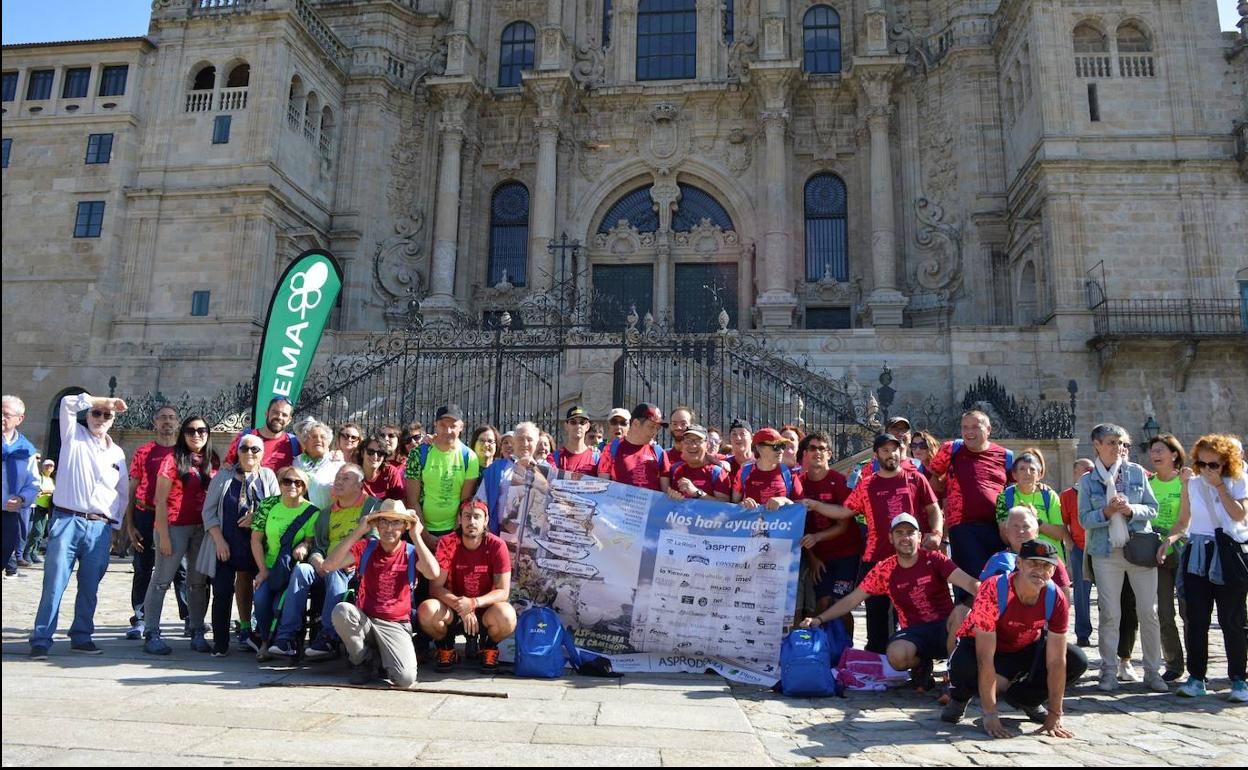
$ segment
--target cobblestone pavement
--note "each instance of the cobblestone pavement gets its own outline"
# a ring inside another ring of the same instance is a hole
[[[251,656],[236,652],[221,660],[194,653],[171,625],[165,634],[176,651],[163,659],[143,655],[139,643],[124,640],[130,577],[129,565],[116,560],[102,585],[96,641],[104,650],[103,656],[72,655],[61,633],[47,662],[28,662],[26,640],[40,593],[42,573],[36,568],[3,583],[3,764],[161,766],[238,764],[597,765],[798,765],[802,764],[1011,765],[1242,765],[1248,738],[1248,712],[1223,701],[1227,680],[1216,677],[1211,684],[1219,694],[1195,703],[1144,691],[1143,685],[1127,685],[1114,698],[1100,694],[1088,673],[1067,699],[1067,724],[1077,735],[1072,741],[1025,735],[995,742],[983,735],[974,704],[963,724],[953,727],[939,721],[934,696],[900,690],[821,700],[788,699],[750,687],[731,685],[712,675],[630,676],[616,681],[578,677],[540,681],[462,671],[441,675],[421,670],[421,687],[507,693],[507,699],[424,692],[410,693],[327,687],[272,687],[268,684],[332,684],[347,679],[341,661],[315,665],[257,664]],[[1211,673],[1225,675],[1220,633],[1215,632]],[[62,631],[69,626],[74,594],[72,582],[62,607]],[[1003,705],[1006,725],[1033,729]]]

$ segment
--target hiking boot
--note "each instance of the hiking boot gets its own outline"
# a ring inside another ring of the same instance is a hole
[[[945,722],[952,724],[956,724],[964,717],[969,701],[960,701],[951,697],[948,703],[941,709],[940,719]]]
[[[436,651],[436,670],[440,672],[446,672],[451,670],[457,662],[457,655],[454,648],[447,648],[439,647]]]
[[[169,655],[172,651],[168,644],[163,641],[159,633],[154,633],[149,635],[143,646],[143,650],[146,654],[157,655]]]
[[[1248,681],[1241,679],[1232,680],[1231,690],[1227,697],[1227,701],[1238,703],[1248,703]]]
[[[321,633],[305,650],[305,657],[309,660],[322,660],[334,657],[336,654],[335,646],[327,634]]]
[[[1155,692],[1169,692],[1169,684],[1155,671],[1150,671],[1145,675],[1144,682],[1147,688]]]
[[[145,634],[145,625],[143,621],[134,621],[124,637],[128,640],[140,640],[144,638]]]
[[[481,668],[483,672],[493,672],[498,670],[499,649],[495,648],[485,648],[480,650]]]
[[[1206,696],[1207,692],[1204,680],[1189,675],[1188,681],[1175,690],[1175,694],[1181,697],[1193,698]]]

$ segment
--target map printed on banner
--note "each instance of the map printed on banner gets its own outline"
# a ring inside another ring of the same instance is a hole
[[[528,603],[554,607],[574,634],[578,646],[608,656],[617,672],[700,672],[710,668],[735,681],[769,685],[777,681],[780,644],[794,614],[805,509],[795,504],[776,511],[749,511],[732,504],[699,500],[675,501],[660,493],[561,471],[544,472],[516,478],[503,503],[502,536],[513,550],[515,596],[520,609]]]

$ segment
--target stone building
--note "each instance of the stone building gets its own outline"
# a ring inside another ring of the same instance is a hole
[[[46,414],[65,387],[103,392],[116,376],[119,394],[209,392],[251,377],[268,295],[285,264],[306,248],[329,248],[345,268],[345,289],[321,355],[346,356],[379,332],[404,325],[415,301],[424,319],[499,314],[564,280],[595,293],[594,325],[618,329],[632,308],[686,331],[714,331],[721,309],[733,328],[764,334],[775,350],[830,380],[890,367],[901,408],[955,403],[968,383],[989,372],[1020,396],[1065,401],[1072,379],[1079,388],[1079,436],[1098,418],[1136,428],[1148,417],[1186,437],[1211,428],[1248,432],[1243,405],[1248,368],[1248,18],[1233,32],[1220,32],[1214,0],[1092,2],[1082,0],[428,0],[155,0],[147,37],[3,47],[3,389],[27,399],[30,435],[43,439]],[[602,415],[611,405],[598,380],[573,373],[566,393]],[[564,231],[583,245],[571,264],[546,246]]]

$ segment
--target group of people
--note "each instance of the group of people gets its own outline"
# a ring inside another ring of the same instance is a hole
[[[683,499],[712,499],[766,512],[796,503],[806,507],[806,531],[801,540],[805,626],[843,622],[852,635],[851,609],[866,602],[866,649],[885,655],[921,689],[935,688],[934,662],[949,660],[943,718],[956,723],[973,697],[980,697],[987,733],[1007,735],[997,716],[997,698],[1021,709],[1050,735],[1069,736],[1061,721],[1064,689],[1086,670],[1091,631],[1089,577],[1098,583],[1100,688],[1113,691],[1129,673],[1130,649],[1122,646],[1138,624],[1147,688],[1163,693],[1187,669],[1180,696],[1206,693],[1210,619],[1215,607],[1226,643],[1231,700],[1248,702],[1245,680],[1244,587],[1221,557],[1220,533],[1248,542],[1248,486],[1239,439],[1226,435],[1203,436],[1188,455],[1174,436],[1160,435],[1148,447],[1154,474],[1129,460],[1130,438],[1118,425],[1099,424],[1090,435],[1095,457],[1076,463],[1077,483],[1060,493],[1044,484],[1045,458],[1036,448],[1013,452],[991,441],[991,419],[977,410],[962,415],[959,439],[942,443],[896,416],[875,439],[870,459],[845,476],[830,467],[831,437],[793,425],[755,429],[744,419],[733,420],[725,438],[698,423],[694,408],[679,405],[667,420],[655,404],[612,410],[605,426],[596,426],[579,405],[566,410],[559,442],[528,421],[504,433],[483,424],[463,443],[464,414],[452,403],[438,409],[428,434],[422,424],[384,426],[368,435],[354,422],[333,428],[311,420],[290,431],[294,406],[281,397],[269,403],[264,424],[242,432],[219,454],[205,418],[164,407],[154,415],[155,439],[137,449],[129,464],[107,431],[125,401],[82,394],[62,400],[60,469],[52,499],[44,589],[31,638],[31,658],[43,658],[51,647],[61,596],[77,562],[79,587],[70,639],[73,652],[99,653],[92,639],[96,589],[108,563],[109,530],[124,529],[135,551],[130,637],[155,656],[170,653],[160,622],[166,595],[185,571],[185,629],[192,650],[224,656],[231,651],[231,618],[237,609],[236,647],[266,656],[348,657],[355,683],[383,676],[402,688],[414,683],[419,659],[431,653],[441,671],[460,663],[455,638],[465,636],[465,654],[490,671],[498,665],[498,644],[515,631],[510,557],[498,531],[513,477],[545,467],[605,478]],[[20,458],[18,400],[5,396],[5,552],[9,553],[9,513],[34,504],[38,469]],[[1173,608],[1177,592],[1184,633],[1180,644]],[[1140,557],[1140,537],[1152,535],[1150,558]],[[666,448],[656,440],[665,427],[673,440]]]

